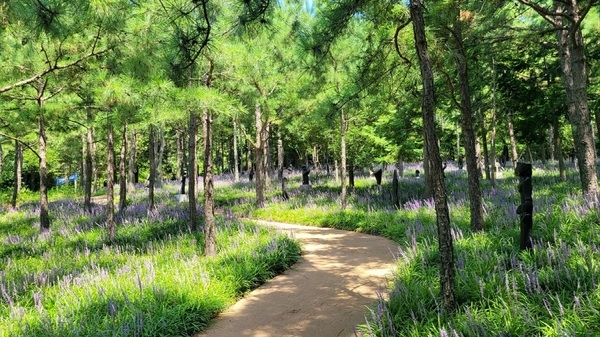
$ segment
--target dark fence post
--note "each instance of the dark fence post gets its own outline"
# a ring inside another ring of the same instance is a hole
[[[392,184],[393,201],[396,208],[400,208],[400,204],[398,195],[399,193],[399,184],[397,170],[394,170]]]
[[[514,172],[519,178],[519,183],[518,188],[521,199],[521,203],[517,209],[517,212],[520,216],[520,250],[532,249],[531,234],[533,223],[532,215],[533,211],[532,188],[532,164],[518,162]]]

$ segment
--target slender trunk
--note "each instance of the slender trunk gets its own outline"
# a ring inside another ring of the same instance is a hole
[[[281,126],[279,126],[277,130],[277,167],[278,179],[280,182],[283,178],[284,164],[284,151],[282,134],[281,130]]]
[[[340,136],[341,152],[340,161],[341,165],[340,169],[341,177],[341,209],[345,210],[347,206],[347,195],[346,176],[347,168],[346,145],[346,139],[347,123],[343,107],[340,110]]]
[[[90,147],[91,163],[92,175],[91,173],[92,179],[92,192],[97,192],[99,187],[99,179],[98,174],[99,174],[97,162],[96,157],[96,145],[94,141],[93,142],[94,136],[94,132],[93,128],[90,127],[90,132],[91,132],[90,136],[91,142]]]
[[[595,161],[595,150],[587,92],[587,74],[584,44],[581,31],[581,25],[565,24],[567,20],[557,15],[560,26],[565,29],[557,30],[557,35],[561,64],[566,91],[568,115],[572,127],[573,139],[575,139],[575,146],[580,178],[582,186],[583,196],[597,196],[598,190],[598,184]],[[570,17],[569,22],[577,22],[582,19],[580,9],[571,7],[577,6],[575,2],[570,3],[570,8],[565,8],[562,1],[554,0],[556,11]]]
[[[216,231],[214,211],[214,183],[213,179],[212,134],[212,118],[211,114],[208,110],[204,110],[203,116],[204,164],[204,228],[205,254],[208,256],[216,256],[217,252],[216,237]]]
[[[164,179],[162,170],[162,166],[166,143],[165,142],[165,133],[164,126],[161,126],[158,130],[158,139],[155,139],[156,143],[155,147],[156,155],[156,168],[155,173],[156,171],[155,182],[156,186],[161,187]]]
[[[107,132],[107,189],[106,193],[107,199],[107,218],[106,222],[107,232],[109,240],[113,240],[116,236],[116,226],[114,218],[114,189],[115,157],[114,146],[113,131],[113,126],[109,124]]]
[[[495,65],[494,59],[492,58],[493,83],[492,88],[492,102],[493,106],[492,111],[492,118],[491,122],[490,143],[491,147],[490,151],[491,171],[491,182],[493,187],[497,186],[496,185],[497,171],[498,167],[496,164],[496,120],[497,112],[496,89],[496,75],[494,67]]]
[[[487,141],[487,130],[485,130],[485,124],[482,117],[481,130],[481,137],[483,150],[484,164],[485,177],[488,181],[489,180],[491,179],[490,174],[490,168],[489,151]]]
[[[338,161],[336,158],[334,161],[334,172],[335,180],[336,184],[340,182],[340,169],[338,165]]]
[[[474,112],[471,103],[471,96],[469,84],[469,79],[467,59],[467,53],[463,44],[462,25],[459,21],[459,14],[457,10],[455,15],[456,23],[454,28],[455,58],[460,89],[461,105],[461,125],[463,136],[467,166],[470,213],[470,225],[472,230],[479,231],[483,229],[484,216],[483,215],[483,204],[479,178],[480,176],[477,165],[476,139],[474,127],[473,116]],[[460,137],[461,136],[457,136],[457,142]],[[485,135],[484,137],[484,147],[485,145]]]
[[[21,189],[22,179],[22,168],[23,158],[22,145],[19,141],[15,141],[15,149],[14,172],[14,181],[13,192],[11,202],[12,209],[16,209],[17,205],[17,199]]]
[[[234,182],[238,183],[240,179],[239,164],[239,153],[238,149],[237,130],[237,124],[235,120],[233,122],[233,144],[234,166]]]
[[[554,146],[556,150],[556,155],[558,158],[559,174],[561,181],[566,181],[566,171],[565,162],[562,150],[562,142],[560,134],[559,125],[559,120],[554,121],[553,130]]]
[[[137,153],[136,152],[137,148],[136,139],[136,134],[135,130],[131,130],[130,135],[129,145],[128,168],[128,189],[130,192],[135,190],[136,176],[136,157]]]
[[[187,162],[186,149],[185,136],[182,134],[180,134],[179,141],[180,145],[179,146],[181,149],[181,164],[179,167],[179,175],[181,183],[180,194],[184,195],[186,190],[185,188],[186,182],[187,176],[186,178]]]
[[[197,231],[198,214],[196,205],[197,201],[197,178],[198,174],[197,169],[197,158],[196,154],[197,148],[197,134],[198,130],[196,113],[191,111],[189,118],[189,123],[188,156],[189,157],[188,168],[189,183],[188,194],[190,221],[189,227],[191,231]]]
[[[264,122],[264,134],[262,135],[263,143],[263,158],[264,162],[263,167],[263,171],[264,179],[263,177],[264,187],[265,191],[269,191],[271,186],[270,178],[269,174],[270,170],[270,159],[269,161],[270,155],[269,146],[270,124],[269,122]]]
[[[554,126],[550,125],[548,132],[547,138],[549,151],[549,161],[553,163],[556,159],[555,151],[554,132]]]
[[[126,152],[127,146],[127,123],[124,123],[123,127],[122,140],[120,151],[119,176],[120,176],[119,189],[119,210],[124,210],[127,205],[127,190],[126,167],[126,162],[127,156]]]
[[[149,132],[149,150],[148,148],[149,156],[149,175],[148,179],[149,201],[148,212],[154,211],[155,207],[155,190],[156,168],[156,127],[151,124]]]
[[[183,171],[181,170],[183,163],[183,158],[182,160],[184,150],[182,140],[183,136],[184,137],[182,132],[178,130],[176,132],[176,167],[175,172],[176,180],[181,180]]]
[[[39,128],[39,165],[40,187],[40,227],[42,232],[49,231],[50,227],[49,205],[48,198],[48,192],[47,185],[48,181],[46,149],[46,136],[45,123],[43,109],[43,100],[40,99],[39,104],[39,109],[40,109],[38,118]]]
[[[320,166],[318,154],[318,149],[316,145],[314,145],[312,151],[312,160],[314,164],[314,168],[315,170],[319,170]]]
[[[90,124],[86,128],[86,145],[85,158],[84,185],[84,208],[89,214],[91,211],[91,206],[92,184],[94,180],[93,173],[94,175],[94,167],[93,153],[92,153],[94,145],[93,142],[93,133],[92,128]],[[88,123],[91,123],[91,115],[88,110]]]
[[[260,104],[257,103],[255,107],[255,122],[256,132],[255,155],[256,168],[255,175],[255,186],[257,202],[257,207],[261,208],[264,207],[265,200],[264,193],[264,157],[264,148],[263,150],[264,145],[263,130],[265,127],[262,118],[262,110]]]
[[[439,247],[441,295],[445,310],[450,312],[456,308],[455,286],[454,252],[449,213],[442,169],[442,162],[439,151],[439,147],[435,127],[435,103],[434,82],[426,39],[425,26],[423,19],[423,3],[419,0],[410,0],[410,11],[413,24],[414,37],[423,84],[423,97],[422,108],[425,133],[425,141],[430,163],[430,178],[432,183],[437,222]]]
[[[509,140],[511,148],[511,159],[513,166],[513,168],[516,168],[516,164],[518,160],[518,154],[516,145],[516,141],[512,119],[512,114],[508,114],[508,126]]]

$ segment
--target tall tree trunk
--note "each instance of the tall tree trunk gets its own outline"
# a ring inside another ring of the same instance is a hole
[[[165,138],[165,133],[164,126],[161,126],[158,130],[158,138],[156,141],[155,152],[156,150],[156,170],[155,183],[158,187],[162,186],[163,180],[164,180],[162,168],[163,159],[166,145]]]
[[[107,189],[106,193],[107,197],[107,218],[106,222],[107,232],[109,240],[113,240],[116,236],[116,226],[114,218],[114,189],[115,181],[114,183],[115,169],[115,154],[114,149],[113,126],[109,124],[107,132]]]
[[[567,99],[568,115],[572,128],[573,137],[576,141],[575,146],[582,189],[583,194],[587,196],[597,196],[598,190],[598,183],[595,162],[595,147],[588,103],[587,88],[587,74],[584,44],[580,24],[575,25],[567,22],[580,22],[583,18],[578,17],[582,14],[579,8],[572,8],[577,2],[568,2],[571,8],[565,8],[565,2],[554,0],[556,12],[566,15],[569,19],[565,19],[561,16],[557,16],[558,26],[566,29],[557,30],[557,35],[561,64],[566,91]]]
[[[264,158],[263,159],[264,153],[264,140],[263,136],[265,127],[262,118],[262,109],[258,102],[255,106],[255,122],[256,132],[255,155],[256,168],[255,177],[255,186],[257,202],[257,207],[261,208],[264,207],[265,200],[264,193]]]
[[[99,179],[98,174],[99,176],[98,164],[96,158],[96,145],[94,141],[93,142],[94,136],[94,129],[90,128],[92,142],[91,143],[90,153],[91,155],[92,180],[92,192],[97,192],[99,188]]]
[[[89,214],[91,211],[91,204],[92,186],[94,179],[93,175],[94,173],[94,168],[93,151],[94,147],[93,140],[93,133],[91,124],[91,114],[88,109],[88,125],[86,128],[86,145],[85,158],[84,185],[84,208]]]
[[[131,130],[129,133],[130,138],[128,143],[129,147],[128,164],[128,189],[130,192],[135,190],[136,176],[136,163],[137,149],[136,134],[135,130]]]
[[[184,136],[182,132],[178,129],[176,132],[176,167],[175,172],[176,180],[181,180],[182,176],[182,169],[181,169],[184,164],[183,163],[183,157],[184,149],[182,140]]]
[[[21,189],[22,181],[22,169],[23,159],[22,144],[15,140],[15,149],[14,172],[14,181],[13,192],[11,202],[12,209],[16,209],[17,205],[17,199]]]
[[[498,167],[496,164],[496,136],[497,112],[496,89],[496,82],[495,61],[493,57],[492,58],[493,83],[492,88],[492,104],[493,102],[492,114],[490,138],[490,143],[491,147],[490,152],[490,160],[492,165],[491,170],[491,182],[493,187],[497,186],[496,185],[497,171]]]
[[[277,167],[278,179],[280,182],[283,178],[284,166],[284,150],[282,133],[281,129],[281,125],[279,125],[277,131]]]
[[[197,209],[197,179],[198,175],[197,162],[197,134],[198,130],[196,113],[191,110],[189,118],[189,124],[188,155],[189,159],[188,166],[189,185],[188,192],[189,209],[190,219],[190,223],[189,227],[191,231],[197,231],[198,214]]]
[[[424,198],[427,199],[433,197],[433,188],[432,183],[430,177],[430,171],[431,165],[429,153],[426,144],[424,144],[423,153],[423,171],[422,175],[424,182]],[[423,135],[425,140],[426,137],[425,132]]]
[[[491,178],[490,173],[490,168],[489,151],[487,141],[487,131],[485,128],[485,124],[483,121],[483,117],[482,115],[481,130],[481,137],[483,150],[485,178],[488,180],[492,179]]]
[[[237,123],[234,118],[233,123],[233,144],[234,166],[234,182],[239,182],[240,178],[240,174],[239,170],[240,162],[238,147],[237,128]]]
[[[39,128],[39,166],[40,188],[40,227],[42,232],[49,231],[50,227],[49,205],[48,196],[48,185],[47,161],[46,152],[47,154],[46,145],[47,144],[43,106],[43,100],[39,99],[39,109],[40,109],[38,118]]]
[[[554,125],[550,125],[548,132],[547,138],[548,142],[549,154],[549,159],[552,163],[556,160],[554,136]]]
[[[455,289],[454,252],[449,213],[442,169],[442,162],[439,151],[439,147],[435,127],[435,101],[434,82],[426,39],[425,28],[423,17],[423,5],[421,0],[410,0],[410,11],[413,25],[414,37],[423,84],[423,97],[422,108],[425,133],[425,141],[430,163],[430,178],[432,183],[437,222],[440,263],[440,273],[441,295],[445,310],[449,312],[454,310],[456,306]]]
[[[187,176],[186,178],[187,163],[186,148],[185,137],[183,133],[180,133],[179,141],[180,145],[179,146],[181,149],[181,163],[179,167],[179,171],[180,171],[179,175],[181,183],[180,194],[184,195],[186,190],[185,188],[186,182]]]
[[[262,137],[263,141],[263,151],[264,155],[263,158],[264,162],[263,167],[263,173],[264,177],[263,179],[265,191],[269,191],[271,186],[270,178],[269,174],[271,165],[270,162],[269,139],[270,133],[270,122],[267,121],[263,124],[264,128],[264,133]]]
[[[149,200],[148,212],[154,211],[155,207],[155,191],[156,169],[157,164],[156,161],[156,127],[151,124],[149,132],[149,150],[148,148],[149,156],[149,176],[148,180]]]
[[[518,154],[516,144],[516,140],[514,130],[514,126],[512,120],[512,114],[508,114],[508,126],[509,140],[511,149],[510,153],[511,155],[511,159],[513,166],[513,168],[516,168],[516,164],[518,161]]]
[[[212,149],[213,145],[212,140],[212,125],[211,114],[207,109],[203,113],[203,119],[204,167],[204,228],[205,254],[208,256],[217,256],[216,235],[216,231],[214,211],[214,192],[213,169],[213,164]]]
[[[124,123],[123,127],[122,140],[120,151],[119,176],[120,176],[119,189],[119,210],[124,210],[127,205],[127,190],[126,167],[126,162],[127,158],[126,154],[127,146],[127,123]]]
[[[472,98],[470,93],[467,54],[463,43],[462,24],[459,18],[459,4],[456,8],[454,31],[455,53],[455,60],[460,88],[461,106],[461,125],[463,136],[468,177],[468,186],[470,210],[470,226],[472,230],[479,231],[483,229],[483,204],[479,178],[480,176],[477,165],[476,140],[473,118],[474,113],[471,103]]]
[[[345,210],[347,206],[347,187],[346,181],[347,167],[346,144],[346,140],[347,122],[343,107],[340,110],[340,137],[341,151],[340,160],[341,168],[340,166],[341,182],[341,209]]]
[[[559,119],[555,120],[552,128],[553,132],[553,139],[556,155],[558,157],[559,175],[561,181],[566,181],[566,171],[565,162],[562,150],[562,143],[559,126]]]

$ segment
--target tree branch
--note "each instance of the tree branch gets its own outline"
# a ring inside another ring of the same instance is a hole
[[[39,159],[41,159],[39,153],[31,146],[27,143],[15,137],[13,137],[4,133],[0,132],[0,136],[4,136],[5,137],[16,141],[23,145],[33,152],[38,158]]]
[[[409,18],[408,20],[399,26],[397,28],[394,35],[394,43],[396,51],[400,58],[406,62],[409,66],[412,66],[412,64],[408,58],[407,58],[401,53],[398,42],[398,38],[400,31],[412,22],[412,18]]]

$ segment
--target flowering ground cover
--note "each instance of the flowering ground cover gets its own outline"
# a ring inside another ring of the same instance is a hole
[[[400,196],[403,206],[395,210],[391,193],[391,171],[386,172],[386,183],[376,188],[373,176],[358,179],[350,197],[350,208],[342,212],[339,208],[339,188],[333,179],[324,179],[310,189],[298,190],[299,177],[289,177],[290,201],[284,201],[277,193],[273,193],[266,208],[255,211],[243,202],[245,196],[227,202],[236,212],[262,219],[319,226],[328,226],[386,236],[400,243],[396,277],[390,289],[383,293],[363,329],[368,336],[590,336],[600,331],[600,217],[597,200],[583,200],[578,177],[573,165],[568,168],[567,181],[560,181],[557,169],[551,165],[533,165],[534,208],[533,250],[524,252],[519,251],[519,220],[516,211],[520,201],[517,189],[518,181],[510,170],[504,171],[493,188],[489,181],[482,181],[486,220],[483,232],[475,233],[470,231],[466,174],[450,164],[446,171],[446,179],[456,256],[458,309],[452,313],[443,313],[438,298],[439,287],[436,226],[432,200],[420,200],[423,189],[423,179],[407,176],[400,180]]]
[[[3,207],[0,211],[0,336],[187,336],[202,329],[216,314],[243,294],[289,266],[298,259],[300,252],[298,243],[286,237],[235,219],[226,213],[217,217],[219,256],[209,259],[202,254],[203,238],[200,232],[195,233],[188,231],[185,204],[176,203],[173,197],[179,187],[167,184],[156,195],[157,209],[149,213],[145,200],[146,192],[141,185],[131,197],[130,207],[117,215],[118,235],[114,241],[106,240],[104,206],[96,204],[90,214],[83,212],[82,201],[66,196],[65,190],[53,192],[51,207],[52,227],[50,233],[40,234],[38,218],[39,210],[35,202],[27,202],[33,193],[26,193],[22,199],[26,202],[16,211]]]

